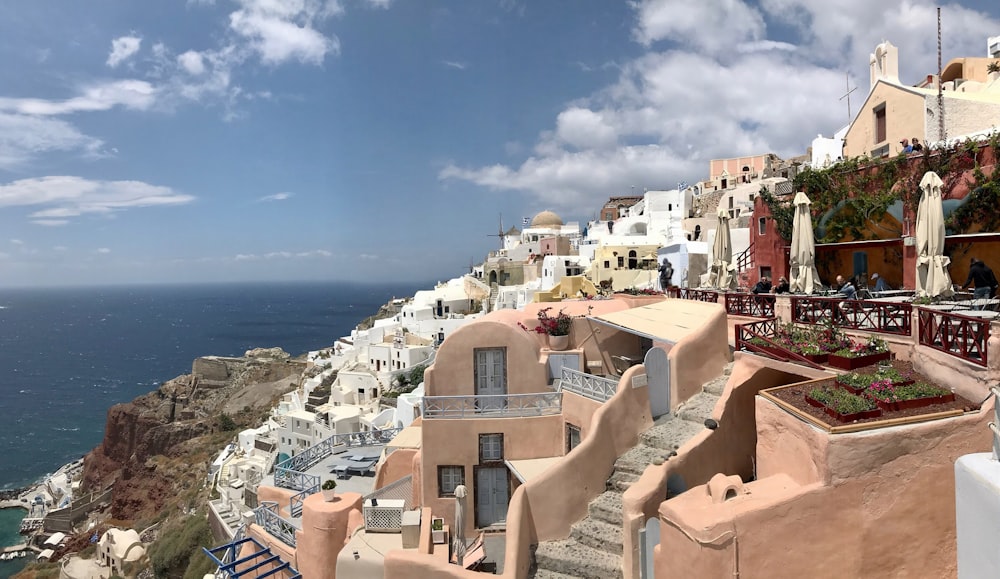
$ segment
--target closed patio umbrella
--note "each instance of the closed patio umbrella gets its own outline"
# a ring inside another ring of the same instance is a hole
[[[793,201],[795,210],[793,221],[793,229],[790,253],[790,265],[789,288],[791,292],[813,293],[814,287],[819,278],[815,265],[815,244],[814,233],[810,213],[810,206],[811,202],[804,192],[797,192]]]
[[[916,265],[916,296],[921,297],[948,297],[954,294],[952,282],[947,269],[951,259],[944,255],[945,239],[945,230],[941,195],[942,181],[936,173],[929,171],[923,177],[920,183],[921,197],[917,212],[916,235],[916,248],[918,253]]]
[[[712,265],[711,269],[714,279],[713,287],[724,290],[729,289],[736,282],[733,273],[731,236],[728,223],[729,215],[727,210],[720,208],[718,212],[718,223],[712,251]]]
[[[464,535],[466,502],[467,491],[465,485],[458,485],[455,489],[456,504],[455,515],[455,524],[453,549],[459,566],[464,566],[464,557],[467,547]]]

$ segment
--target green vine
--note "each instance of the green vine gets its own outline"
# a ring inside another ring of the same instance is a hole
[[[985,231],[1000,231],[1000,213],[995,210],[1000,204],[1000,163],[996,163],[990,175],[985,175],[977,163],[984,147],[980,142],[968,140],[948,150],[925,151],[921,157],[901,155],[888,159],[852,158],[822,170],[806,169],[796,175],[793,183],[795,190],[805,192],[809,198],[814,231],[823,233],[816,241],[822,243],[877,239],[902,235],[901,225],[895,218],[889,218],[888,210],[894,203],[901,202],[906,213],[915,216],[920,198],[919,182],[927,171],[935,171],[943,180],[943,197],[948,200],[969,169],[973,169],[973,182],[968,184],[972,195],[949,219],[949,229],[965,232],[975,223]],[[791,240],[794,209],[788,196],[776,196],[762,186],[760,196],[770,210],[779,234],[786,240]],[[996,157],[1000,156],[1000,135],[993,133],[988,144]]]

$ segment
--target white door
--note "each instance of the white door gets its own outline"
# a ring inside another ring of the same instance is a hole
[[[476,513],[477,527],[481,528],[505,523],[508,504],[508,470],[503,467],[481,467],[476,469],[477,501]]]
[[[647,374],[647,386],[649,394],[650,407],[651,413],[654,419],[671,411],[670,390],[669,359],[665,351],[660,348],[651,348],[646,354],[644,362]]]
[[[493,349],[475,349],[475,392],[477,397],[488,397],[486,398],[478,398],[476,406],[479,411],[500,410],[506,408],[506,401],[505,397],[507,393],[505,349],[500,348]]]

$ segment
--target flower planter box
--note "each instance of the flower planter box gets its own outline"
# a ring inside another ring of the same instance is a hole
[[[856,413],[846,414],[842,414],[826,406],[825,409],[826,413],[837,420],[845,423],[857,420],[867,419],[880,417],[882,414],[882,408],[877,408],[870,410]]]
[[[952,393],[945,395],[920,398],[898,401],[893,401],[883,402],[876,399],[876,402],[880,408],[886,411],[895,411],[906,410],[925,407],[935,404],[947,403],[954,402],[956,396]]]
[[[816,400],[807,394],[806,393],[805,398],[806,402],[812,406],[819,408],[825,408],[824,404]]]
[[[828,359],[828,365],[838,368],[848,370],[853,370],[874,364],[880,361],[889,360],[891,357],[891,352],[882,352],[884,353],[871,354],[854,357],[845,357],[830,353]]]
[[[824,353],[820,354],[798,354],[814,363],[821,364],[826,364],[828,360],[829,353]]]

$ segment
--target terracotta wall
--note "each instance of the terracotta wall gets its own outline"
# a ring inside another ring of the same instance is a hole
[[[425,373],[425,391],[427,396],[450,396],[465,395],[470,396],[475,394],[474,349],[479,348],[505,348],[507,359],[507,386],[509,395],[544,391],[547,380],[546,368],[539,360],[540,345],[537,339],[527,332],[514,325],[483,319],[459,328],[445,339],[438,351],[435,362]]]
[[[337,556],[344,546],[347,538],[359,523],[364,525],[361,517],[362,497],[359,493],[337,493],[335,501],[326,502],[320,492],[307,497],[303,503],[302,528],[296,534],[297,570],[305,577],[311,579],[336,579]]]
[[[720,424],[716,430],[705,430],[678,450],[678,455],[661,465],[648,467],[643,475],[623,496],[625,530],[624,567],[638,573],[638,531],[648,519],[657,517],[659,509],[668,492],[678,493],[695,486],[705,484],[716,473],[738,474],[748,480],[753,477],[756,442],[756,422],[754,418],[754,398],[761,389],[801,381],[804,376],[815,377],[826,373],[794,364],[778,362],[737,352],[734,366],[726,387],[711,416]]]
[[[705,309],[706,320],[698,332],[693,332],[677,343],[670,350],[671,407],[675,408],[692,396],[700,391],[704,383],[720,375],[723,366],[730,361],[731,357],[728,341],[729,328],[723,300],[722,305]]]
[[[989,450],[991,442],[986,424],[992,415],[992,400],[980,411],[955,418],[850,434],[832,435],[805,425],[802,421],[764,399],[757,399],[758,443],[758,480],[747,484],[746,491],[723,503],[714,504],[702,486],[661,505],[661,544],[656,550],[656,576],[728,576],[736,572],[745,577],[772,577],[777,568],[786,577],[954,577],[956,573],[953,463],[960,455]]]
[[[465,485],[468,489],[470,505],[474,505],[475,492],[474,465],[479,465],[479,434],[504,434],[504,459],[509,460],[543,458],[564,455],[564,423],[561,415],[551,416],[512,418],[444,419],[424,419],[423,432],[421,475],[424,484],[421,505],[432,508],[435,516],[444,517],[449,524],[453,524],[455,498],[439,496],[437,469],[441,465],[463,465],[465,469]],[[471,516],[466,519],[466,536],[474,536],[475,517]],[[511,491],[518,481],[511,475]]]
[[[417,449],[398,449],[387,455],[385,460],[379,465],[375,476],[374,489],[379,489],[413,473],[414,467],[414,459],[418,451]]]

